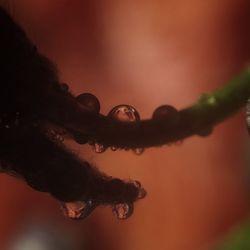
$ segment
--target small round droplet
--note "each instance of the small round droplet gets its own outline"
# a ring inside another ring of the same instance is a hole
[[[137,148],[132,150],[136,155],[140,155],[143,154],[144,150],[144,148]]]
[[[139,199],[143,199],[147,194],[146,190],[142,187],[140,182],[139,181],[135,181],[133,182],[134,184],[138,189],[138,194],[137,198]]]
[[[106,151],[107,147],[106,147],[103,145],[98,143],[94,143],[93,148],[96,153],[102,153]]]
[[[156,120],[163,120],[167,118],[175,119],[179,118],[179,116],[178,112],[173,106],[167,105],[163,105],[159,107],[153,112],[152,118]]]
[[[119,149],[117,147],[113,146],[110,148],[112,151],[117,151]]]
[[[112,211],[115,215],[117,218],[118,219],[123,220],[129,218],[133,213],[134,208],[132,203],[121,203],[113,205],[112,210]]]
[[[84,106],[90,111],[95,113],[99,113],[100,111],[100,103],[97,97],[90,93],[82,93],[76,97],[76,99],[80,104]]]
[[[118,105],[111,110],[108,115],[109,117],[118,121],[125,122],[138,122],[140,121],[140,117],[139,114],[135,108],[129,105]]]
[[[83,219],[90,215],[93,210],[95,209],[96,205],[94,205],[92,201],[85,202],[81,201],[77,201],[75,202],[70,202],[62,203],[61,206],[62,211],[65,217],[67,217],[71,219]]]

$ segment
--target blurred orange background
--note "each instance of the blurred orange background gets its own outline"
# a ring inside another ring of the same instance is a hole
[[[200,94],[211,90],[229,80],[245,66],[250,57],[250,2],[246,0],[224,0],[220,1],[176,0],[163,1],[157,0],[115,0],[86,0],[36,0],[2,0],[3,4],[24,29],[40,51],[46,55],[58,65],[60,79],[69,84],[73,93],[91,92],[98,97],[102,105],[101,112],[105,114],[116,105],[123,103],[130,104],[137,108],[142,118],[149,118],[156,107],[165,104],[171,104],[178,108],[182,108],[194,102]],[[41,218],[70,231],[80,243],[84,238],[85,249],[122,250],[140,250],[144,249],[171,250],[193,250],[208,249],[231,228],[249,214],[249,155],[250,145],[243,112],[215,128],[213,134],[207,138],[193,137],[186,140],[180,145],[165,146],[147,149],[142,156],[137,156],[130,152],[113,152],[109,150],[102,154],[96,154],[87,146],[82,146],[70,141],[65,141],[77,154],[86,159],[108,174],[126,179],[130,178],[139,180],[147,190],[148,196],[136,204],[134,215],[127,221],[117,221],[108,208],[100,208],[89,218],[79,223],[68,221],[61,216],[57,202],[47,195],[36,192],[20,181],[5,175],[0,175],[0,249],[6,249],[30,218]]]

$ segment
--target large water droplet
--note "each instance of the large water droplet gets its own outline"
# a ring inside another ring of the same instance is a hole
[[[115,107],[109,112],[108,116],[113,119],[124,122],[136,122],[140,121],[140,117],[139,114],[135,108],[129,105],[119,105]]]
[[[117,218],[122,220],[125,219],[129,218],[133,213],[134,208],[132,203],[121,203],[113,205],[112,210],[115,215]]]
[[[95,143],[94,142],[93,149],[96,153],[102,153],[106,151],[107,147],[106,148],[103,144]]]
[[[82,105],[89,109],[89,111],[96,113],[99,113],[100,111],[100,103],[97,97],[90,93],[82,93],[76,97],[76,100]]]
[[[96,205],[94,205],[92,201],[85,202],[81,201],[78,201],[74,202],[70,202],[62,203],[61,208],[65,217],[67,217],[71,219],[83,219],[90,215],[93,210],[95,209]]]
[[[159,107],[153,112],[152,118],[155,119],[160,120],[165,119],[170,117],[173,118],[177,118],[178,116],[178,112],[173,106],[167,105],[163,105]]]
[[[144,148],[135,148],[137,149],[133,149],[133,151],[136,155],[140,155],[143,154],[144,150]]]

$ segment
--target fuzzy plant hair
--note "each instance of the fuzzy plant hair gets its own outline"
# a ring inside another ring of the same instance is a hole
[[[78,131],[93,131],[97,117],[96,110],[80,104],[76,97],[69,92],[66,84],[60,83],[55,65],[47,58],[39,53],[37,49],[30,41],[23,30],[18,26],[4,9],[0,8],[0,81],[1,85],[0,100],[0,149],[1,171],[20,177],[36,190],[49,193],[58,200],[65,202],[81,201],[86,202],[91,201],[98,204],[132,203],[137,200],[141,188],[138,182],[124,181],[106,175],[85,161],[80,159],[68,149],[58,140],[51,135],[52,127],[60,128],[72,135],[79,135]],[[74,136],[82,140],[84,136]]]

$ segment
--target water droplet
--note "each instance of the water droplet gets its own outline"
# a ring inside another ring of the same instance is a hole
[[[112,145],[111,150],[114,151],[118,150],[118,148],[114,146],[113,147]]]
[[[122,219],[121,220],[129,218],[133,213],[134,208],[132,203],[121,203],[113,205],[112,210],[112,211],[118,219]]]
[[[89,109],[91,112],[98,113],[100,112],[100,103],[97,97],[92,94],[88,93],[85,93],[78,95],[76,98],[77,101],[82,105]]]
[[[107,147],[106,148],[103,144],[95,143],[94,142],[93,148],[96,153],[102,153],[106,151]]]
[[[135,108],[129,105],[119,105],[115,107],[109,112],[108,116],[113,119],[124,122],[136,122],[140,121],[140,117],[139,114]]]
[[[132,150],[136,155],[140,155],[143,154],[144,150],[144,148],[137,148]]]
[[[62,211],[65,217],[67,217],[71,219],[83,219],[90,215],[92,211],[96,208],[96,205],[91,201],[85,202],[81,201],[78,201],[74,202],[70,202],[62,203],[61,206]]]
[[[173,118],[177,118],[175,119],[179,118],[179,116],[178,112],[173,106],[167,105],[163,105],[159,107],[153,112],[152,118],[158,120],[162,120],[170,117]]]
[[[147,194],[146,190],[142,187],[140,182],[139,181],[135,181],[133,182],[134,184],[138,189],[138,194],[137,198],[139,199],[143,199]]]

